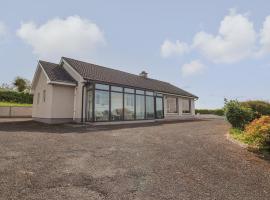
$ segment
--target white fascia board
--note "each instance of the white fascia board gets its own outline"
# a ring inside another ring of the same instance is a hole
[[[39,61],[35,72],[34,77],[32,81],[32,88],[30,89],[34,89],[35,84],[37,80],[36,80],[40,69],[43,71],[47,79],[47,84],[50,80],[48,76],[40,62]]]
[[[40,69],[39,64],[38,64],[35,71],[34,76],[31,83],[31,90],[33,90],[35,85],[38,73]]]
[[[199,97],[195,98],[197,97],[192,97],[188,96],[180,95],[169,93],[161,92],[157,92],[165,95],[177,96],[178,97],[182,97],[186,98],[193,99],[197,100],[198,98]]]
[[[49,81],[48,84],[55,84],[69,86],[77,86],[77,84],[73,83],[60,82],[56,81]]]
[[[60,66],[63,61],[64,65],[65,63],[67,67],[68,66],[73,72],[79,76],[81,80],[84,80],[84,81],[80,81],[82,82],[86,82],[85,81],[84,78],[70,65],[64,58],[61,58],[60,64]]]
[[[39,65],[43,71],[47,79],[47,83],[49,83],[51,80],[50,81],[49,77],[43,67],[39,61]]]

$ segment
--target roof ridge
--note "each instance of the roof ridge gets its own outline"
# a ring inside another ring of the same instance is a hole
[[[60,65],[56,63],[55,63],[42,60],[39,60],[39,62],[43,62],[51,64]]]
[[[141,78],[143,78],[147,80],[148,79],[157,81],[169,84],[171,84],[171,83],[163,81],[156,79],[146,77],[148,78],[141,77],[140,75],[139,75],[127,72],[112,68],[103,66],[97,64],[91,63],[88,62],[75,59],[66,57],[61,57],[64,59],[69,59],[75,61],[81,62],[87,64],[95,65],[95,66],[107,69],[116,71],[127,74]]]

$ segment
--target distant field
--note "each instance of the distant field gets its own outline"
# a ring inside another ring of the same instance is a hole
[[[4,102],[0,102],[0,107],[3,106],[12,106],[27,107],[32,106],[32,104],[22,104],[18,103]]]

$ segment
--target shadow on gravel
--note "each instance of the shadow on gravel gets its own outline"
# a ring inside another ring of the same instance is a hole
[[[195,120],[184,120],[159,122],[141,123],[128,124],[116,125],[99,125],[97,126],[85,124],[67,124],[53,125],[45,124],[31,120],[23,121],[7,121],[1,122],[0,120],[0,132],[26,132],[49,133],[55,133],[59,134],[70,133],[83,133],[100,131],[113,130],[131,128],[146,127],[159,126],[165,124],[188,123],[196,122],[201,121],[206,121],[208,120],[197,119]]]

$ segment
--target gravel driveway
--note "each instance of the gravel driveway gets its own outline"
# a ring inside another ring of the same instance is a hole
[[[102,127],[98,128],[74,126],[49,126],[30,121],[5,121],[0,119],[0,200],[15,199],[44,199],[57,200],[62,199],[67,200],[72,199],[81,200],[86,199],[135,200],[216,199],[270,199],[270,163],[245,150],[227,140],[225,134],[230,126],[221,119],[177,123],[128,126]]]

